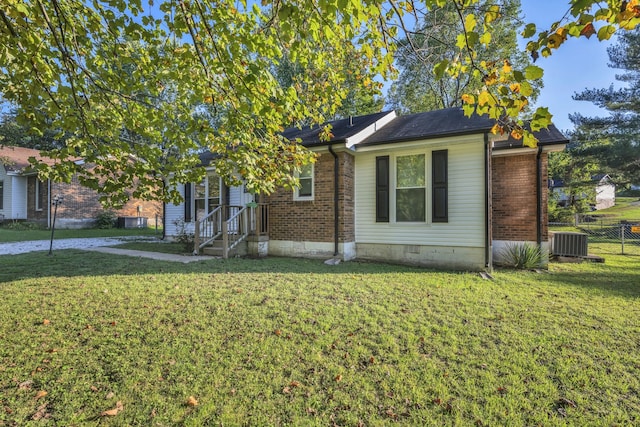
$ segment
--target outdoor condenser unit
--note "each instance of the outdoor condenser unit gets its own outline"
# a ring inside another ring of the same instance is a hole
[[[567,232],[553,232],[552,247],[552,251],[553,255],[577,257],[586,257],[588,253],[588,247],[587,234]]]

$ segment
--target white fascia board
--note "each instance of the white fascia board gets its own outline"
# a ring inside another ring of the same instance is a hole
[[[345,146],[349,149],[353,149],[353,147],[363,141],[397,117],[395,111],[392,111],[361,131],[354,135],[350,137],[345,139]]]

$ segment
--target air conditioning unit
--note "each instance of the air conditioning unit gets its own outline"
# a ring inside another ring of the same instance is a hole
[[[552,240],[552,254],[560,256],[585,257],[588,255],[588,247],[587,234],[571,232],[554,232]]]

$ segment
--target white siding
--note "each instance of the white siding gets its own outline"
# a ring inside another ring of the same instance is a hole
[[[245,206],[253,200],[253,195],[249,193],[244,193],[244,186],[238,186],[236,187],[230,187],[229,194],[229,205],[234,206]]]
[[[10,206],[11,206],[10,215],[10,219],[27,219],[27,178],[20,176],[12,176],[10,179],[10,186],[9,190],[11,195],[11,199]]]
[[[3,193],[2,197],[3,197],[2,209],[0,209],[0,214],[4,215],[5,219],[9,219],[10,217],[11,199],[10,194],[11,180],[9,176],[7,176],[4,166],[0,162],[0,179],[3,183]]]
[[[184,202],[176,205],[169,203],[166,204],[165,209],[165,234],[168,236],[175,236],[179,233],[176,226],[176,222],[183,221],[184,219]],[[184,195],[184,184],[179,184],[177,189],[180,194]],[[189,223],[185,225],[189,228],[185,231],[193,233],[193,223]]]
[[[429,140],[402,145],[398,144],[356,154],[355,165],[355,234],[357,243],[369,243],[479,248],[484,247],[485,235],[485,191],[484,144],[482,135],[475,135]],[[423,223],[395,223],[395,156],[424,153],[426,157],[426,172],[427,182],[426,211],[427,220]],[[448,149],[448,223],[431,223],[431,151]],[[390,155],[390,223],[376,223],[375,157]]]

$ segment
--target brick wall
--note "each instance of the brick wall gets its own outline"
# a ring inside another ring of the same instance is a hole
[[[105,210],[99,201],[99,194],[94,190],[83,186],[78,182],[77,177],[74,177],[71,183],[51,183],[51,189],[52,197],[59,194],[63,196],[63,202],[58,206],[57,217],[64,219],[95,219],[99,214]],[[162,203],[157,201],[144,201],[136,199],[132,199],[121,209],[111,209],[119,216],[138,216],[147,217],[150,222],[155,221],[155,215],[162,216]],[[140,206],[140,213],[138,213],[138,206]],[[46,200],[42,206],[46,206]]]
[[[334,158],[329,152],[318,157],[314,167],[314,201],[293,201],[293,194],[291,190],[280,189],[268,197],[270,226],[269,237],[274,240],[322,242],[334,242]],[[354,217],[354,158],[348,152],[338,153],[339,160],[339,242],[353,242],[355,238]]]
[[[537,226],[536,153],[522,155],[498,157],[492,157],[492,188],[493,226],[492,231],[494,240],[521,241],[537,241]],[[542,241],[548,241],[547,218],[547,154],[543,153],[541,157],[542,165]]]
[[[27,217],[29,220],[42,221],[46,221],[48,214],[48,206],[47,195],[48,187],[46,182],[39,182],[36,176],[31,176],[27,178]],[[39,185],[39,188],[40,210],[36,210],[36,185]]]

